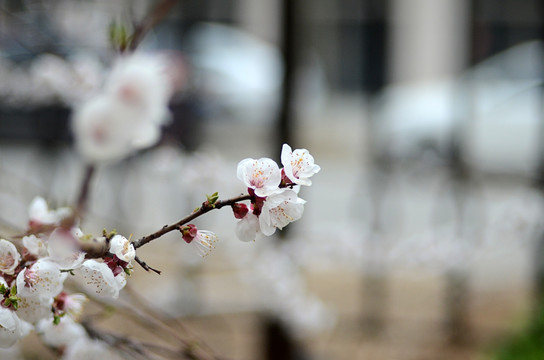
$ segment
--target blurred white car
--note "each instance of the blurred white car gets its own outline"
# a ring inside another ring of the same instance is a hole
[[[488,172],[533,175],[537,167],[541,150],[540,137],[544,136],[543,99],[542,86],[544,70],[544,50],[541,42],[533,41],[515,46],[486,60],[468,71],[459,78],[425,83],[396,85],[386,88],[373,105],[378,152],[399,160],[413,159],[430,150],[442,157],[447,157],[454,133],[459,135],[464,159],[473,169]]]

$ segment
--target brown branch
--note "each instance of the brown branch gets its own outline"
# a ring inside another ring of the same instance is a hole
[[[179,0],[163,0],[158,3],[148,15],[142,20],[140,24],[136,25],[128,46],[128,51],[134,51],[145,37],[149,31],[165,17],[172,8],[176,5]]]
[[[128,351],[133,352],[133,356],[137,354],[146,359],[151,359],[152,357],[148,350],[146,344],[123,335],[110,332],[106,332],[99,330],[92,325],[90,319],[85,319],[80,322],[88,334],[91,338],[100,340],[104,342],[111,347],[119,349],[126,348]],[[172,352],[172,350],[168,349]]]
[[[211,204],[206,200],[201,206],[201,207],[172,225],[165,225],[159,230],[149,235],[143,237],[131,243],[136,249],[174,230],[179,230],[180,226],[184,225],[197,218],[215,209],[221,209],[222,207],[229,206],[242,201],[251,200],[253,196],[247,194],[224,200],[217,200],[215,203]],[[94,238],[86,241],[80,241],[80,249],[86,253],[86,258],[103,258],[109,250],[109,245],[106,239]],[[161,271],[150,266],[144,261],[137,257],[135,257],[135,261],[146,271],[152,271],[160,275]]]
[[[92,179],[95,172],[95,165],[87,165],[82,183],[81,184],[80,191],[76,205],[76,213],[79,217],[85,210],[88,202],[90,187],[90,183]]]
[[[179,230],[179,227],[188,223],[198,217],[207,213],[212,210],[221,208],[225,206],[229,206],[241,201],[250,200],[252,195],[247,194],[225,200],[217,200],[214,204],[210,204],[205,201],[200,208],[180,220],[172,225],[164,226],[159,230],[136,241],[132,243],[135,249],[136,249],[164,235],[169,232],[176,230]]]
[[[152,271],[159,275],[161,274],[161,271],[157,269],[153,268],[146,263],[146,262],[142,260],[137,256],[136,256],[134,260],[145,270],[149,272],[150,271]]]
[[[103,341],[110,346],[121,350],[124,348],[148,359],[152,358],[151,353],[164,357],[175,359],[209,360],[216,359],[220,359],[213,355],[205,353],[197,343],[183,341],[178,348],[173,348],[169,346],[138,340],[123,334],[102,331],[93,326],[90,319],[81,320],[81,325],[83,326],[90,337],[96,339]]]

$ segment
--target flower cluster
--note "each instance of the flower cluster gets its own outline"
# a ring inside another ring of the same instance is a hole
[[[248,195],[221,201],[217,193],[208,196],[202,207],[181,220],[133,243],[122,235],[104,230],[101,237],[86,236],[79,227],[77,218],[70,208],[50,209],[44,199],[38,197],[32,201],[29,210],[28,230],[19,242],[0,239],[0,347],[9,347],[32,330],[36,330],[48,345],[67,349],[75,344],[91,348],[100,346],[88,338],[82,326],[77,321],[87,297],[83,294],[70,294],[65,291],[64,282],[70,276],[79,279],[86,295],[117,298],[132,270],[132,261],[136,259],[136,248],[172,230],[179,230],[184,241],[194,247],[199,255],[206,256],[214,249],[218,239],[213,232],[199,229],[193,224],[186,224],[191,220],[210,211],[230,204],[238,221],[236,232],[242,241],[250,241],[262,236],[269,236],[302,216],[305,201],[297,196],[301,185],[311,185],[311,177],[321,169],[306,149],[293,150],[284,143],[281,155],[282,169],[272,160],[267,158],[242,160],[238,165],[237,176],[248,188]],[[241,202],[249,199],[251,203],[249,207]],[[81,350],[71,349],[76,353]]]
[[[161,128],[169,119],[168,103],[175,89],[175,85],[169,72],[169,63],[166,58],[158,55],[140,54],[132,54],[120,58],[113,68],[101,92],[76,108],[72,121],[72,125],[78,149],[85,159],[93,163],[119,160],[138,150],[154,145],[160,138]]]
[[[29,210],[29,232],[18,244],[4,239],[0,239],[0,347],[9,347],[34,328],[43,334],[45,339],[50,335],[47,329],[58,333],[58,328],[51,326],[62,324],[63,328],[68,327],[78,327],[81,334],[85,334],[81,325],[70,325],[81,313],[83,305],[87,298],[82,294],[69,294],[64,291],[64,282],[70,273],[80,279],[87,293],[116,298],[126,282],[126,275],[130,273],[131,263],[135,256],[135,249],[128,239],[118,234],[108,234],[96,239],[86,236],[78,227],[64,227],[71,214],[67,208],[49,210],[44,199],[36,198],[32,203]],[[107,244],[109,250],[101,261],[86,258],[80,245],[87,241]]]
[[[284,143],[281,154],[281,162],[284,167],[281,170],[276,162],[268,158],[253,159],[249,158],[240,161],[237,168],[237,177],[248,187],[248,191],[251,196],[251,211],[243,204],[237,204],[233,206],[234,216],[240,220],[237,225],[236,234],[243,241],[252,241],[263,236],[270,236],[275,233],[276,229],[281,229],[290,223],[299,219],[303,215],[305,200],[298,197],[299,184],[308,186],[312,184],[310,178],[315,174],[320,171],[320,167],[314,163],[314,159],[307,149],[297,149],[293,151],[289,145]]]

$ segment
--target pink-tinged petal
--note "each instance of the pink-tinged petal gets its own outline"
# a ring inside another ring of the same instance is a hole
[[[219,240],[216,234],[210,231],[204,230],[198,230],[198,231],[194,239],[190,243],[195,249],[200,256],[204,257],[210,254],[215,247],[215,245]]]
[[[105,264],[92,259],[90,260],[86,260],[79,269],[74,270],[75,275],[82,279],[85,287],[89,292],[94,293],[99,296],[107,296],[117,298],[121,287],[110,268]]]
[[[259,217],[260,228],[263,234],[269,236],[275,232],[276,228],[281,229],[290,223],[299,219],[300,219],[303,213],[305,201],[297,196],[296,192],[292,190],[285,190],[284,192],[277,194],[268,197],[263,206],[261,215]]]
[[[236,235],[240,240],[245,242],[254,241],[262,235],[260,230],[259,221],[258,217],[252,213],[247,213],[247,215],[237,223],[236,228]]]
[[[23,237],[22,242],[24,246],[28,251],[31,255],[38,257],[44,257],[48,255],[47,252],[47,247],[45,243],[42,239],[37,237],[34,235],[31,235]]]
[[[64,207],[59,208],[55,210],[49,209],[46,201],[41,197],[35,197],[32,201],[29,207],[29,219],[31,226],[47,225],[52,224],[57,224],[63,219],[71,215],[72,211],[70,208]]]
[[[127,238],[121,235],[115,235],[110,242],[110,253],[114,254],[121,260],[130,263],[135,257],[136,253],[134,247]]]
[[[37,331],[40,333],[45,344],[54,347],[60,347],[67,346],[81,338],[86,338],[87,334],[83,326],[69,317],[65,316],[61,318],[60,323],[55,325],[51,319],[41,320],[37,326]]]
[[[310,186],[313,182],[309,178],[320,171],[320,167],[314,163],[314,159],[307,149],[297,149],[293,151],[289,145],[285,144],[282,146],[281,161],[284,167],[285,174],[294,184]]]
[[[281,172],[276,162],[268,158],[254,159],[248,158],[239,162],[237,169],[237,177],[249,188],[254,189],[256,196],[265,197],[273,193],[278,189],[281,179]]]
[[[0,306],[0,348],[7,348],[15,344],[17,340],[24,336],[23,321],[22,323],[15,312],[9,309]]]
[[[14,270],[18,265],[21,258],[14,244],[4,239],[0,239],[0,272],[2,272],[10,275],[14,274]]]
[[[64,311],[71,317],[76,320],[80,317],[83,311],[84,304],[88,301],[88,297],[83,294],[78,293],[74,294],[66,295],[64,302]]]
[[[32,297],[19,296],[17,314],[21,319],[30,323],[35,324],[39,321],[43,319],[50,318],[52,315],[51,306],[53,302],[53,298],[49,297],[31,296]]]
[[[67,276],[67,273],[61,273],[59,267],[56,263],[45,258],[46,259],[40,259],[30,267],[25,269],[18,274],[16,281],[18,294],[29,297],[53,297],[62,291],[63,283]]]
[[[71,231],[60,228],[56,228],[51,234],[48,240],[48,245],[47,249],[51,260],[57,263],[61,269],[74,269],[80,266],[84,259],[85,253],[81,251],[80,252],[78,239],[75,234],[76,231]]]

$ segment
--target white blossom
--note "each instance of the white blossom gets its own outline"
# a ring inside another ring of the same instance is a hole
[[[171,82],[167,75],[166,62],[159,56],[137,54],[120,58],[111,73],[102,92],[82,104],[76,108],[72,120],[72,126],[79,152],[90,162],[99,162],[120,160],[133,152],[153,145],[159,140],[161,132],[161,126],[169,120],[168,102],[173,90]]]
[[[52,318],[51,306],[53,302],[53,297],[31,296],[19,296],[18,307],[16,312],[19,318],[30,323],[35,324],[40,320],[48,318]]]
[[[278,191],[281,178],[281,173],[276,162],[268,158],[254,159],[248,158],[239,162],[237,169],[237,177],[249,188],[253,189],[258,197],[265,197],[273,193]]]
[[[263,236],[263,235],[260,229],[259,221],[258,217],[251,212],[247,212],[249,213],[237,223],[235,231],[238,238],[243,241],[247,242],[251,241],[255,241]]]
[[[115,235],[110,241],[110,248],[109,252],[116,255],[120,260],[130,263],[135,258],[136,254],[134,247],[127,238],[121,235]]]
[[[169,65],[166,58],[158,55],[144,54],[139,53],[119,58],[112,70],[105,86],[105,93],[113,97],[119,98],[128,105],[134,107],[136,111],[140,112],[146,116],[147,120],[155,124],[163,124],[168,120],[168,116],[167,104],[173,92],[173,86],[168,69]]]
[[[40,238],[32,234],[22,238],[22,242],[24,246],[28,251],[31,255],[38,257],[43,257],[48,256],[47,247],[44,241]]]
[[[22,354],[21,353],[20,347],[16,344],[6,348],[2,348],[0,345],[0,359],[5,360],[20,360],[24,358]]]
[[[77,149],[84,158],[91,162],[103,162],[120,160],[137,150],[151,146],[158,141],[160,134],[160,128],[146,118],[134,108],[116,98],[100,94],[76,108],[73,117],[72,126],[76,141]]]
[[[123,270],[123,272],[120,272],[118,275],[114,276],[114,279],[116,283],[118,290],[119,291],[124,288],[124,287],[126,284],[126,274]],[[117,297],[116,295],[115,297]]]
[[[79,228],[72,231],[68,231],[61,228],[56,228],[51,234],[48,240],[48,253],[51,260],[58,264],[61,269],[74,269],[80,266],[84,259],[85,253],[79,250],[78,237],[74,234],[80,233]]]
[[[309,178],[320,171],[320,167],[314,163],[314,159],[307,149],[297,149],[293,151],[288,144],[284,144],[282,148],[281,157],[281,161],[284,166],[285,175],[295,184],[309,186],[313,183]]]
[[[29,207],[29,219],[31,225],[46,225],[59,224],[61,220],[71,215],[72,211],[70,208],[64,207],[59,208],[55,210],[50,210],[48,206],[46,201],[41,197],[35,197],[31,203]]]
[[[89,300],[84,294],[77,293],[75,294],[69,294],[65,296],[64,301],[64,311],[71,317],[76,320],[80,317],[83,311],[84,304]]]
[[[20,261],[20,255],[17,250],[14,244],[4,239],[0,239],[0,272],[11,275],[14,274],[14,270],[18,265]]]
[[[96,340],[90,339],[87,337],[81,337],[74,341],[69,343],[63,354],[62,360],[101,360],[106,359],[111,360],[122,359],[103,342]]]
[[[107,264],[96,261],[96,260],[91,259],[83,262],[82,266],[74,270],[74,273],[79,277],[83,279],[83,284],[88,291],[99,296],[107,296],[117,298],[121,289],[123,288],[126,282],[121,274],[124,274],[124,272],[115,277],[112,271]]]
[[[0,348],[7,348],[13,345],[19,339],[25,335],[24,327],[21,321],[15,312],[9,309],[0,306]]]
[[[45,344],[54,347],[58,347],[67,346],[81,338],[86,338],[87,336],[86,332],[82,325],[76,322],[71,318],[66,316],[61,318],[61,322],[55,325],[52,319],[45,319],[40,321],[37,325],[36,330],[40,333]]]
[[[195,236],[189,244],[194,247],[200,256],[204,257],[210,254],[215,247],[215,243],[219,242],[216,234],[210,231],[204,230],[198,230]]]
[[[62,273],[58,265],[54,262],[46,258],[39,259],[39,260],[31,266],[26,268],[18,274],[16,281],[18,294],[27,297],[37,296],[42,297],[53,297],[60,293],[63,287],[63,283],[67,275],[66,273]]]
[[[33,92],[34,98],[40,102],[49,103],[60,100],[69,103],[72,96],[75,92],[74,75],[72,67],[70,63],[62,58],[51,54],[43,54],[31,63],[29,70],[29,75],[32,82]]]
[[[264,235],[269,236],[275,232],[276,228],[281,229],[290,223],[301,218],[304,208],[305,200],[298,197],[295,191],[288,189],[280,193],[267,197],[263,205],[259,219],[260,230]]]

